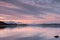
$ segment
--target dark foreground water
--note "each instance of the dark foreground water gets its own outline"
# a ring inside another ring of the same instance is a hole
[[[60,36],[60,28],[49,28],[51,27],[47,28],[49,27],[44,28],[46,27],[42,27],[34,26],[36,27],[32,26],[26,26],[28,27],[24,26],[26,27],[22,27],[10,28],[0,29],[0,40],[60,40],[60,37],[56,38],[53,36]]]

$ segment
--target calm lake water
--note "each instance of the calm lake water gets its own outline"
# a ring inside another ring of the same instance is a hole
[[[56,28],[44,27],[40,26],[42,27],[34,26],[36,27],[32,26],[29,26],[21,27],[22,26],[14,28],[9,28],[1,29],[0,32],[0,40],[60,40],[60,37],[58,38],[53,37],[57,35],[58,36],[60,36],[60,28]]]

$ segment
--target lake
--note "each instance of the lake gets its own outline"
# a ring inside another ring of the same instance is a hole
[[[48,27],[36,26],[25,26],[23,27],[19,26],[21,27],[10,28],[0,29],[0,40],[60,40],[60,32],[60,28],[53,28],[55,27],[51,28],[53,27]],[[55,38],[55,36],[59,36],[58,38]]]

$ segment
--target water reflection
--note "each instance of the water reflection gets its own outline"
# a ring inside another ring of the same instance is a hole
[[[1,29],[0,32],[0,40],[5,40],[3,39],[8,40],[59,40],[60,38],[55,39],[57,38],[55,38],[53,37],[57,35],[60,36],[60,28],[53,28],[45,27],[47,28],[40,26],[34,26],[36,27],[32,26],[28,26],[22,27],[24,26],[17,26],[19,27],[11,28],[13,29],[9,28]]]

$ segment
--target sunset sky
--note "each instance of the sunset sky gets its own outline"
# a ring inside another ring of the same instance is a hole
[[[32,24],[32,25],[25,26],[21,26],[17,25],[18,26],[14,25],[9,26],[11,25],[6,26],[8,25],[4,26],[6,25],[3,25],[1,27],[1,23],[0,26],[0,40],[60,40],[60,25],[59,24],[57,25],[53,25],[49,26],[51,25],[45,25],[47,26],[43,25],[41,26],[35,25],[33,26],[33,24],[38,24],[47,23],[60,23],[60,0],[0,0],[0,21],[5,21],[3,22],[9,21],[9,22],[13,21],[11,22],[23,23]],[[58,38],[55,38],[55,36],[58,36]],[[2,27],[5,29],[1,29]],[[5,28],[6,27],[8,28]]]
[[[0,20],[3,21],[12,21],[26,23],[30,23],[28,24],[33,23],[60,23],[60,0],[0,0]]]

